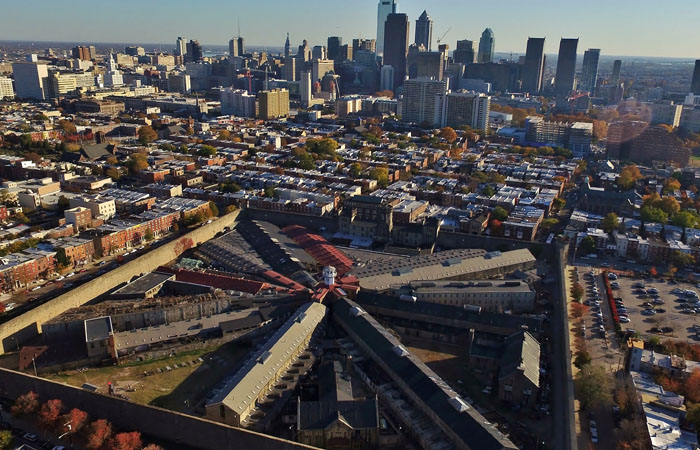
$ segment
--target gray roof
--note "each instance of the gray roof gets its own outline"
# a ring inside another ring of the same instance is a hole
[[[86,341],[87,342],[103,340],[109,338],[113,331],[111,319],[109,316],[105,316],[86,320],[84,322]]]
[[[323,429],[338,420],[345,422],[349,426],[356,430],[361,429],[378,428],[379,424],[377,398],[372,399],[347,401],[323,401],[301,402],[299,409],[299,417],[298,421],[300,430]]]
[[[525,331],[521,331],[510,336],[505,340],[500,364],[499,379],[510,375],[517,370],[522,370],[524,374],[535,386],[539,386],[540,360],[540,343],[531,335]]]

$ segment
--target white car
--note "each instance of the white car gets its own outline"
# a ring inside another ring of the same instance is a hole
[[[65,279],[67,277],[63,276],[59,276],[56,280],[57,281],[61,281]]]
[[[9,311],[13,310],[16,307],[16,303],[9,303],[5,305],[5,311]]]
[[[72,272],[68,274],[67,273],[66,278],[70,278],[74,276],[75,274],[76,273]]]
[[[620,322],[623,323],[629,323],[630,321],[629,317],[625,316],[620,316],[619,319]]]

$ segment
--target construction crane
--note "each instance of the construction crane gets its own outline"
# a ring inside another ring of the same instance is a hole
[[[252,94],[252,79],[253,77],[250,70],[248,69],[246,73],[243,76],[246,78],[248,78],[248,93]]]
[[[441,43],[441,42],[445,37],[451,30],[451,27],[449,27],[447,31],[439,38],[438,37],[437,41],[438,47]]]

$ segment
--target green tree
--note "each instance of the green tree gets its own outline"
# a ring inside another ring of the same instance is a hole
[[[152,142],[158,138],[157,132],[149,125],[141,126],[138,131],[139,141],[142,145],[146,145],[151,142]]]
[[[215,217],[219,216],[219,210],[216,204],[212,201],[210,201],[209,204],[209,208],[213,217]]]
[[[318,154],[316,155],[336,156],[336,151],[339,146],[338,142],[333,139],[329,138],[324,138],[322,139],[310,139],[306,141],[305,145],[308,152]]]
[[[152,241],[154,239],[154,235],[153,231],[149,228],[145,231],[144,235],[144,239],[148,242]]]
[[[542,223],[541,227],[542,227],[543,231],[549,231],[553,228],[559,223],[559,219],[553,218],[546,218]]]
[[[596,244],[594,239],[590,236],[585,236],[581,241],[579,245],[580,252],[585,255],[595,253],[596,251]]]
[[[217,152],[216,148],[210,145],[202,145],[200,149],[197,152],[198,155],[204,157],[210,157],[215,156]]]
[[[692,228],[697,226],[700,221],[700,216],[696,213],[688,211],[681,211],[674,215],[671,221],[673,225],[679,226],[683,228],[681,241],[685,241],[686,237],[687,228]]]
[[[583,408],[588,410],[604,406],[610,403],[612,399],[610,384],[610,377],[603,366],[587,364],[578,372],[575,378],[575,393]]]
[[[620,173],[617,182],[618,187],[622,190],[629,190],[633,188],[637,180],[642,178],[641,172],[639,171],[638,167],[634,165],[630,165],[623,168]]]
[[[60,247],[56,249],[55,259],[60,268],[64,268],[68,267],[72,265],[72,261],[71,260],[66,254],[65,248],[61,247]]]
[[[667,222],[668,218],[667,214],[663,211],[661,209],[650,206],[643,206],[640,212],[640,218],[642,222],[651,222],[655,223],[664,224]]]
[[[126,165],[129,170],[132,174],[138,173],[144,170],[149,166],[146,155],[142,153],[133,153],[127,161]]]
[[[384,167],[376,167],[371,169],[368,176],[372,179],[377,180],[379,187],[383,188],[387,186],[389,182],[388,173],[388,168]]]
[[[495,193],[495,192],[494,188],[490,185],[487,185],[482,189],[481,194],[484,195],[486,197],[492,197]]]
[[[229,140],[230,138],[230,132],[227,130],[221,130],[218,135],[218,139],[221,140]]]
[[[502,222],[507,219],[508,215],[508,212],[503,208],[499,206],[497,206],[492,210],[491,215],[491,219],[494,219]]]
[[[562,198],[558,197],[553,200],[553,205],[555,209],[560,210],[566,205],[566,200]]]
[[[354,178],[359,178],[361,174],[362,170],[362,166],[358,163],[354,163],[349,166],[349,175]]]
[[[4,430],[0,431],[0,450],[8,450],[12,448],[13,436],[11,431],[9,430]]]
[[[264,190],[264,196],[270,198],[274,198],[275,196],[275,187],[273,186],[266,186]]]
[[[63,131],[64,134],[69,135],[73,135],[77,134],[77,129],[75,125],[71,121],[67,120],[60,120],[57,125],[59,130]]]
[[[581,350],[576,353],[576,358],[575,356],[574,364],[577,368],[581,369],[585,366],[591,363],[592,359],[591,355],[585,350]]]
[[[602,221],[602,228],[606,233],[610,233],[617,229],[619,225],[619,218],[617,214],[613,212],[611,212],[604,217]]]
[[[691,266],[695,264],[695,259],[692,254],[682,252],[676,249],[671,256],[671,261],[677,266],[681,267]]]

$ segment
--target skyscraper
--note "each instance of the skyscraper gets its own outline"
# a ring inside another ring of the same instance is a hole
[[[472,64],[476,62],[476,52],[474,42],[470,40],[457,40],[457,46],[453,54],[453,59],[455,63],[462,64]]]
[[[407,14],[393,13],[387,17],[385,27],[384,35],[386,44],[384,50],[384,64],[393,66],[394,72],[394,91],[402,86],[406,75],[407,65],[407,57],[409,42],[409,22]]]
[[[383,55],[385,39],[385,24],[389,15],[397,12],[397,3],[393,0],[380,0],[378,4],[377,34],[376,43],[376,52]]]
[[[237,37],[229,40],[229,52],[231,57],[237,57],[242,56],[245,52],[244,37]]]
[[[432,34],[433,22],[425,10],[416,21],[415,40],[416,47],[420,47],[422,45],[427,51],[431,51],[432,39]]]
[[[610,80],[610,84],[614,86],[618,86],[620,81],[620,77],[622,60],[615,60],[613,64],[613,68]]]
[[[48,92],[49,88],[48,83],[48,69],[47,64],[28,61],[24,62],[16,62],[12,64],[13,74],[15,82],[15,88],[16,96],[21,99],[29,99],[44,100],[48,98]]]
[[[300,77],[300,83],[299,88],[301,104],[302,107],[308,107],[311,102],[312,94],[312,73],[308,71],[302,71]]]
[[[598,72],[600,53],[600,49],[589,49],[585,51],[583,61],[581,77],[581,85],[579,90],[588,92],[594,96],[597,84]]]
[[[187,49],[186,38],[180,37],[178,37],[176,41],[175,56],[180,56],[184,57],[187,53]]]
[[[287,33],[287,35],[285,43],[285,51],[284,56],[286,57],[290,57],[291,55],[291,47],[289,33]]]
[[[203,57],[202,47],[200,43],[196,40],[190,40],[187,44],[186,48],[186,52],[187,60],[191,62],[198,62],[202,61]]]
[[[448,93],[445,100],[442,126],[447,126],[455,128],[465,125],[486,132],[488,127],[490,109],[491,97],[481,93],[465,91],[458,91]]]
[[[434,78],[438,80],[443,80],[444,62],[443,54],[440,52],[419,51],[415,45],[412,45],[409,50],[407,61],[408,78],[416,78],[425,77]]]
[[[289,115],[289,91],[285,89],[274,89],[276,90],[260,91],[258,94],[259,111],[258,116],[265,120],[270,120]]]
[[[478,63],[488,63],[493,62],[494,53],[495,47],[495,37],[493,32],[490,28],[486,28],[483,32],[479,43],[478,56]]]
[[[695,63],[694,71],[692,80],[691,85],[691,92],[696,95],[700,95],[700,60],[696,60]]]
[[[328,37],[327,42],[327,58],[335,61],[342,60],[340,57],[340,48],[342,45],[342,37]]]
[[[578,38],[572,39],[562,38],[560,44],[555,79],[555,94],[559,97],[567,96],[574,88]]]
[[[409,123],[414,123],[419,125],[438,126],[443,123],[443,107],[447,90],[447,82],[424,77],[422,78],[410,79],[405,81],[404,91],[404,95],[402,103],[402,121]]]
[[[543,77],[545,62],[544,46],[545,42],[545,38],[528,38],[526,54],[522,74],[522,90],[533,94],[540,92],[542,88]]]

